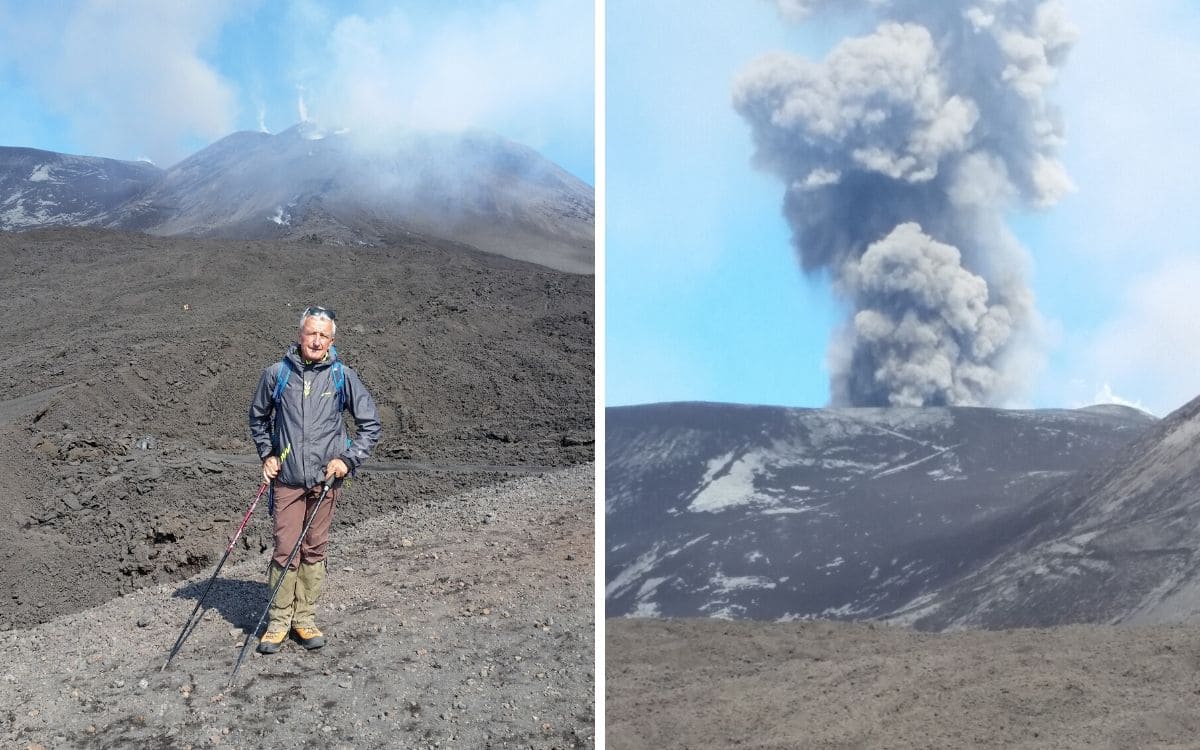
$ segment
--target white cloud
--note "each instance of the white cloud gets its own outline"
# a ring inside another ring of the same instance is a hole
[[[127,158],[146,153],[165,166],[240,128],[266,130],[269,123],[283,129],[304,116],[331,129],[349,126],[358,132],[402,128],[488,128],[536,148],[590,154],[593,126],[593,6],[591,0],[502,0],[495,2],[451,4],[316,0],[291,0],[267,7],[261,0],[186,2],[147,0],[74,0],[63,3],[0,3],[0,67],[70,129],[74,146],[89,154]]]
[[[1055,228],[1055,244],[1087,258],[1091,273],[1113,272],[1121,280],[1129,271],[1124,262],[1134,256],[1144,263],[1147,255],[1160,258],[1179,252],[1178,238],[1200,234],[1200,216],[1194,209],[1194,197],[1200,190],[1200,141],[1195,136],[1195,124],[1200,118],[1200,99],[1190,93],[1200,90],[1200,39],[1196,9],[1176,0],[1147,0],[1134,11],[1120,3],[1068,0],[1068,14],[1081,32],[1061,75],[1058,90],[1065,120],[1066,142],[1062,157],[1079,190],[1050,214]]]
[[[1200,394],[1200,338],[1196,324],[1200,317],[1200,258],[1179,256],[1163,263],[1131,284],[1123,299],[1116,300],[1115,315],[1085,343],[1079,365],[1092,382],[1102,381],[1107,389],[1140,394],[1133,404],[1157,414],[1166,414]]]
[[[290,20],[299,26],[292,35],[306,45],[320,37],[320,49],[298,48],[297,84],[304,85],[310,118],[329,128],[347,127],[360,131],[403,129],[460,129],[479,127],[492,129],[537,148],[567,123],[589,132],[592,126],[593,35],[592,6],[588,0],[531,0],[451,12],[440,18],[416,17],[418,10],[406,5],[375,15],[361,14],[337,15],[309,1]]]
[[[1200,120],[1200,99],[1187,93],[1200,89],[1200,14],[1194,4],[1173,0],[1147,0],[1134,11],[1119,3],[1066,0],[1067,15],[1080,31],[1055,88],[1065,126],[1065,145],[1060,155],[1077,188],[1051,211],[1037,218],[1034,241],[1040,301],[1057,310],[1060,342],[1045,376],[1039,383],[1037,405],[1089,404],[1108,393],[1161,416],[1200,394],[1200,380],[1193,371],[1200,349],[1193,329],[1200,307],[1195,300],[1200,271],[1189,257],[1198,251],[1193,238],[1200,236],[1200,213],[1195,212],[1194,197],[1200,190],[1200,141],[1195,138],[1194,123]],[[1042,176],[1053,184],[1059,177],[1049,172]]]
[[[190,138],[213,139],[232,131],[236,106],[236,90],[201,56],[201,48],[210,43],[233,10],[233,2],[174,3],[140,0],[119,3],[102,0],[86,0],[66,7],[31,4],[0,19],[0,61],[13,66],[30,81],[48,106],[69,121],[77,139],[95,154],[131,159],[135,154],[149,154],[158,164],[170,164],[190,152]]]

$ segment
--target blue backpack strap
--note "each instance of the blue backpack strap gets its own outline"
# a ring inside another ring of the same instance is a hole
[[[338,404],[338,411],[339,415],[345,408],[346,404],[346,391],[344,366],[340,359],[335,361],[331,367],[331,374],[335,388],[335,394]],[[347,451],[352,446],[353,440],[347,435],[345,442]],[[351,466],[350,473],[351,478],[356,475],[356,469]]]
[[[278,404],[279,400],[283,393],[292,370],[292,368],[285,358],[279,362],[279,369],[277,373],[277,380],[272,399],[272,404]]]
[[[345,372],[341,360],[335,360],[331,368],[331,375],[335,388],[335,394],[338,401],[338,412],[344,410],[346,402]],[[293,368],[286,359],[281,360],[278,366],[277,380],[272,398],[273,404],[277,404],[283,393]]]
[[[336,360],[331,367],[331,374],[335,389],[335,395],[337,399],[339,413],[344,409],[346,404],[344,367],[341,360]]]

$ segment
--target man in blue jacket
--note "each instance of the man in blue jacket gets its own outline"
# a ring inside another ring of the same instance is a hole
[[[343,477],[363,462],[379,439],[381,428],[376,404],[356,373],[339,360],[335,346],[336,318],[334,310],[313,305],[302,312],[297,342],[291,346],[281,361],[264,368],[249,410],[250,431],[262,463],[263,481],[273,481],[274,529],[274,552],[268,575],[270,589],[284,579],[269,610],[270,622],[256,649],[261,653],[276,653],[290,631],[305,649],[323,647],[325,640],[316,624],[315,605],[324,583],[329,532]],[[326,480],[335,480],[288,571],[283,570]],[[350,439],[341,411],[349,410],[355,425],[355,435]]]

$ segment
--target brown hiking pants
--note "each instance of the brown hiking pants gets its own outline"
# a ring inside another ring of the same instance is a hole
[[[273,561],[281,567],[286,563],[321,493],[322,484],[309,489],[280,485],[273,487],[275,511],[274,522],[274,548]],[[321,505],[296,558],[292,560],[291,570],[295,570],[301,562],[308,563],[321,562],[326,556],[330,529],[337,498],[341,489],[335,485],[329,492]]]

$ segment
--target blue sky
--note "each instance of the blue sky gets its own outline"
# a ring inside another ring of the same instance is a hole
[[[778,179],[753,169],[750,128],[731,108],[732,80],[751,60],[770,51],[788,51],[819,61],[841,37],[870,30],[850,20],[832,22],[827,14],[803,24],[784,23],[771,2],[713,3],[608,1],[606,7],[606,404],[613,405],[675,400],[701,400],[805,406],[826,406],[830,395],[825,360],[831,332],[845,314],[824,279],[801,274],[781,211],[783,187]],[[1182,0],[1151,0],[1137,4],[1068,0],[1065,11],[1080,33],[1050,97],[1064,112],[1066,142],[1059,155],[1077,189],[1043,212],[1013,212],[1008,223],[1029,254],[1027,275],[1040,316],[1035,357],[1023,388],[1002,405],[1013,407],[1073,407],[1105,401],[1130,403],[1162,416],[1200,393],[1200,217],[1194,207],[1200,187],[1200,140],[1194,136],[1200,108],[1200,5]]]
[[[531,146],[589,183],[594,182],[594,9],[590,0],[468,0],[452,3],[321,0],[180,2],[87,0],[46,4],[0,0],[0,144],[125,159],[148,158],[164,168],[237,129],[279,132],[306,117],[328,128],[486,128]]]

